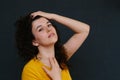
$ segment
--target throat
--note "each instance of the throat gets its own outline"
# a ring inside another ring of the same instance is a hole
[[[38,51],[37,57],[39,57],[45,59],[55,57],[55,51],[54,46],[48,47],[44,47],[40,46],[39,48],[38,46],[39,53]]]
[[[49,62],[50,58],[54,58],[55,56],[55,51],[54,46],[48,47],[39,46],[38,49],[39,51],[37,55],[37,59],[41,61],[45,66],[51,67],[50,64],[50,60]]]
[[[50,63],[49,58],[47,58],[37,57],[37,58],[40,62],[41,64],[48,68],[51,68],[51,64]]]

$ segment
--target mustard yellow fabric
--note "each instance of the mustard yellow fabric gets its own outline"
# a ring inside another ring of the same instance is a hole
[[[50,78],[45,72],[42,68],[42,66],[46,66],[44,64],[35,58],[31,59],[24,67],[22,73],[22,80],[52,80]],[[64,69],[66,70],[62,70],[62,80],[72,80],[69,72],[68,69]],[[48,66],[47,68],[49,69]]]

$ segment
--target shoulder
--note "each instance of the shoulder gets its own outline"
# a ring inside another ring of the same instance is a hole
[[[35,79],[39,79],[37,78],[41,77],[42,73],[44,73],[43,68],[42,70],[42,66],[43,65],[39,64],[38,60],[34,59],[32,59],[26,64],[25,65],[22,72],[22,80],[25,80],[31,78],[30,80],[33,79],[34,80]]]
[[[72,80],[71,76],[68,69],[64,69],[63,71],[62,69],[62,79],[65,80]]]
[[[69,69],[67,68],[68,69],[64,69],[63,68],[62,73],[67,74],[69,74]]]
[[[42,66],[37,59],[34,58],[32,59],[27,63],[25,65],[23,69],[23,71],[30,70],[34,70],[34,71],[38,69],[42,69]]]

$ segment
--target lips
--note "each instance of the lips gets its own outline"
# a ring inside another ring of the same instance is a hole
[[[56,34],[52,33],[47,37],[49,38],[55,35]]]

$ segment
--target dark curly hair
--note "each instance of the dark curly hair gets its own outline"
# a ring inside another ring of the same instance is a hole
[[[37,56],[38,52],[38,48],[37,47],[32,45],[32,41],[34,40],[34,37],[32,33],[32,22],[37,19],[41,18],[43,16],[37,16],[33,18],[32,18],[30,14],[25,15],[27,16],[20,17],[20,19],[19,19],[15,22],[16,30],[15,39],[16,37],[16,45],[18,49],[18,54],[19,52],[20,56],[24,58],[24,60],[28,62],[29,60]],[[55,44],[55,56],[58,62],[58,63],[62,69],[68,68],[67,67],[67,54],[66,56],[65,52],[66,54],[65,49],[61,43],[59,35],[59,32],[56,26],[55,25],[53,20],[50,20],[48,19],[52,24],[55,28],[58,36],[58,40]]]

